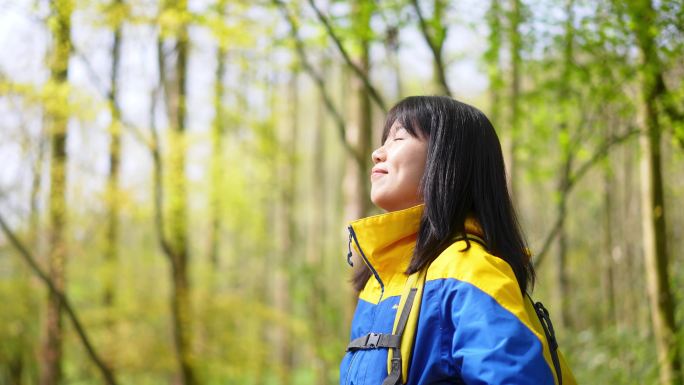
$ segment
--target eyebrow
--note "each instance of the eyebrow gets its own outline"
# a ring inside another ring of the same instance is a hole
[[[397,128],[392,131],[391,129],[389,133],[388,132],[388,136],[391,136],[392,134],[396,135],[400,130],[408,131],[405,127],[400,125],[401,126],[397,126]]]

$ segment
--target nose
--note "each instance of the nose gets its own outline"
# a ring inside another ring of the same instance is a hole
[[[371,155],[372,157],[373,163],[376,164],[385,160],[386,158],[386,154],[384,149],[382,146],[373,151]]]

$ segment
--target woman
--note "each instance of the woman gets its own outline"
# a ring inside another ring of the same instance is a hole
[[[360,385],[431,384],[571,384],[575,382],[562,357],[555,348],[555,338],[541,307],[536,307],[525,294],[534,284],[534,270],[508,194],[503,157],[497,136],[487,117],[475,108],[448,97],[407,97],[390,110],[383,131],[381,147],[373,152],[371,201],[388,212],[350,223],[350,257],[352,245],[364,266],[357,269],[353,282],[360,294],[351,329],[351,342],[341,364],[340,383]]]

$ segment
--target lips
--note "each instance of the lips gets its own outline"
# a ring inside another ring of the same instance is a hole
[[[372,179],[379,176],[387,174],[388,172],[386,169],[382,168],[375,166],[377,167],[373,167],[371,171],[371,179]]]

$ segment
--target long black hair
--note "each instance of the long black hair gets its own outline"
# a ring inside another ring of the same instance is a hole
[[[381,141],[384,143],[395,121],[402,125],[411,136],[429,139],[425,171],[420,184],[420,191],[425,203],[425,207],[418,232],[415,249],[406,273],[411,274],[427,266],[452,244],[456,236],[465,236],[465,221],[468,216],[473,216],[482,228],[485,243],[489,252],[505,261],[511,266],[523,293],[534,285],[535,276],[529,253],[508,191],[504,161],[500,143],[493,126],[485,114],[473,106],[443,96],[412,96],[402,100],[390,110],[386,119]],[[366,268],[356,274],[352,281],[356,289],[361,290],[370,276],[370,271]]]

